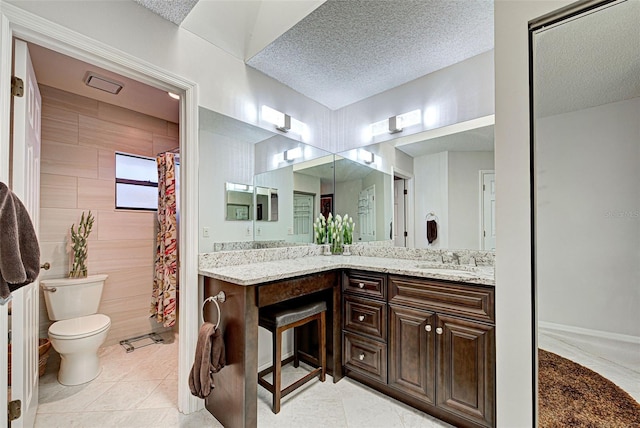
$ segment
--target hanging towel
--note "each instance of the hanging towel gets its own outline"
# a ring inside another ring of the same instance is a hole
[[[427,239],[429,244],[433,243],[437,238],[437,224],[436,220],[431,219],[433,220],[427,220],[426,225],[426,233]]]
[[[31,283],[37,278],[40,268],[40,251],[35,230],[28,213],[21,201],[4,183],[0,182],[0,299],[7,299],[11,292]]]
[[[216,327],[213,323],[205,322],[200,328],[196,348],[194,363],[189,376],[189,384],[192,395],[202,398],[206,398],[215,386],[213,380],[213,374],[221,370],[225,364],[225,349],[223,337],[220,329]]]

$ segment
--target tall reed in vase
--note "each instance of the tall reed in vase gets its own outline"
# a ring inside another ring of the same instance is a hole
[[[87,244],[88,237],[92,229],[94,222],[94,218],[90,210],[88,214],[85,218],[85,213],[83,212],[79,223],[77,229],[75,229],[75,224],[72,225],[70,231],[70,247],[73,254],[73,259],[69,275],[70,278],[84,278],[88,275],[86,262],[88,253]]]

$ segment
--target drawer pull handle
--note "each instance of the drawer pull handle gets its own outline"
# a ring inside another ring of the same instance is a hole
[[[436,328],[436,333],[440,335],[443,333],[443,329],[441,327],[437,327],[439,328]]]
[[[364,321],[365,317],[365,315],[360,315],[359,317],[358,315],[358,319],[360,322]]]
[[[360,359],[358,360],[362,360],[360,361],[364,360],[365,356],[365,353],[360,353],[358,358]]]
[[[361,282],[359,284],[358,282],[358,286],[361,290],[362,289],[365,287],[365,284]]]
[[[425,330],[428,332],[431,332],[432,328],[432,326],[428,324],[425,326]]]

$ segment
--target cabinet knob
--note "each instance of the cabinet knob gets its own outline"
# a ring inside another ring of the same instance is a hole
[[[359,317],[358,315],[358,319],[360,322],[364,321],[365,317],[365,315],[360,315]]]
[[[48,270],[50,269],[51,265],[49,262],[45,262],[44,264],[40,266],[41,269]]]
[[[426,326],[425,324],[425,329],[427,332],[431,332],[432,328],[432,326],[428,324]]]
[[[361,290],[362,289],[365,287],[365,284],[361,282],[359,284],[358,282],[358,286]]]
[[[360,359],[358,360],[362,360],[360,361],[364,360],[365,356],[365,353],[360,353],[358,358]]]
[[[437,327],[439,328],[436,328],[436,333],[440,335],[443,333],[443,329],[441,327]]]

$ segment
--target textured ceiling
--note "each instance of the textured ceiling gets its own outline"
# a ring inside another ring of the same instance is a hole
[[[164,18],[179,26],[182,22],[198,2],[198,0],[133,0],[136,2],[145,7]]]
[[[493,48],[493,2],[484,0],[472,1],[412,0],[328,0],[247,62],[251,66],[334,110],[485,52]]]
[[[550,28],[536,35],[535,39],[534,77],[536,116],[542,117],[574,111],[640,96],[640,2],[635,0],[617,4],[595,13]]]

